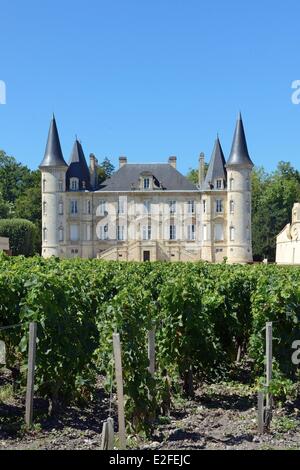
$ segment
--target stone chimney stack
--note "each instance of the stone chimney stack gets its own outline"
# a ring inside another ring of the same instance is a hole
[[[202,151],[199,157],[199,161],[198,176],[198,183],[200,188],[202,187],[205,179],[205,156],[203,152]]]
[[[119,168],[120,168],[126,164],[127,164],[127,157],[125,156],[120,156],[119,159]]]
[[[168,160],[168,162],[172,167],[176,169],[177,159],[177,157],[175,156],[170,156]]]
[[[89,165],[90,174],[91,180],[90,178],[92,188],[96,188],[98,183],[97,172],[98,161],[95,156],[94,154],[90,154],[90,167]]]

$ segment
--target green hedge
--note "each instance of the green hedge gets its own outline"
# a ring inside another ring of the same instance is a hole
[[[9,238],[10,247],[13,255],[20,255],[31,256],[35,253],[35,249],[38,235],[37,231],[37,227],[31,222],[27,220],[23,219],[2,219],[0,222],[0,236],[7,237]]]

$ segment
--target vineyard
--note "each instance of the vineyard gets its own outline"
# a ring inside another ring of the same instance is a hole
[[[0,331],[0,340],[5,341],[7,352],[6,367],[14,372],[16,389],[22,389],[25,384],[27,362],[28,324],[34,321],[38,326],[35,389],[36,396],[47,399],[53,414],[59,404],[79,401],[87,404],[100,374],[105,378],[105,386],[108,391],[114,386],[113,333],[119,332],[122,344],[122,361],[124,385],[126,426],[130,433],[152,434],[158,416],[167,415],[174,397],[192,397],[196,388],[203,383],[216,383],[227,380],[237,360],[241,361],[245,358],[251,362],[249,385],[259,384],[264,372],[265,322],[273,321],[273,370],[272,393],[278,398],[292,391],[297,392],[299,369],[291,360],[293,341],[300,339],[300,268],[259,265],[247,266],[213,265],[205,263],[133,263],[101,262],[97,260],[64,260],[35,258],[9,257],[2,255],[0,262],[0,327],[19,324],[20,327]],[[154,375],[148,371],[148,332],[154,330],[155,334],[156,362]]]

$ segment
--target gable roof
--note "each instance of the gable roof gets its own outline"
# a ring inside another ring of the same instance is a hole
[[[90,189],[90,173],[86,161],[82,147],[81,143],[76,139],[74,144],[69,162],[69,167],[66,174],[67,182],[67,189],[69,189],[69,185],[70,179],[74,177],[79,179],[79,189]],[[85,184],[85,188],[83,188],[82,182],[86,183]]]
[[[56,122],[54,115],[53,116],[50,125],[46,147],[44,157],[39,167],[47,167],[68,166],[64,159],[62,152],[58,132]]]
[[[238,119],[233,140],[231,152],[229,158],[227,162],[227,166],[236,165],[243,165],[254,166],[253,162],[252,162],[248,151],[244,128],[241,113],[239,113]]]
[[[99,191],[130,191],[139,189],[139,179],[143,173],[152,175],[157,181],[157,189],[170,190],[168,191],[188,190],[197,190],[197,187],[171,165],[166,163],[157,163],[153,164],[125,164],[108,179],[103,182],[100,186]]]
[[[223,151],[220,142],[219,138],[217,136],[209,165],[205,179],[202,189],[212,189],[210,185],[213,185],[215,180],[218,179],[226,180],[226,172],[225,165],[226,163]]]

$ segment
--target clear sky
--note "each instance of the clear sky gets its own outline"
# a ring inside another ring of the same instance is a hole
[[[215,137],[218,131],[226,158],[230,151],[237,113],[242,111],[250,155],[256,165],[264,165],[267,170],[274,170],[279,160],[289,161],[300,170],[300,105],[291,104],[292,82],[300,78],[300,0],[273,1],[269,0],[105,0],[0,0],[0,79],[6,83],[7,93],[6,105],[0,105],[0,147],[34,170],[43,157],[51,114],[55,113],[65,159],[69,158],[75,135],[81,140],[86,156],[93,151],[100,161],[107,155],[117,165],[119,155],[127,155],[129,162],[165,162],[169,155],[177,155],[179,170],[186,173],[190,167],[196,167],[199,153],[203,151],[210,157]]]

